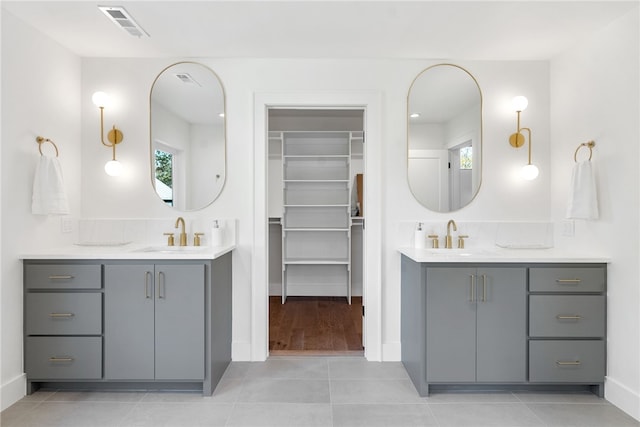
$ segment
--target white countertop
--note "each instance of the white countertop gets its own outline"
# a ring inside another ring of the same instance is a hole
[[[544,249],[511,249],[496,247],[461,249],[418,249],[411,247],[401,247],[398,251],[417,262],[432,263],[553,263],[609,263],[611,258],[598,254],[554,248]]]
[[[39,250],[29,253],[20,254],[20,259],[27,260],[47,260],[51,259],[80,260],[110,259],[114,260],[210,260],[215,259],[233,250],[236,245],[229,245],[210,247],[195,247],[191,246],[181,247],[168,247],[130,243],[125,245],[110,246],[88,245],[75,245]]]

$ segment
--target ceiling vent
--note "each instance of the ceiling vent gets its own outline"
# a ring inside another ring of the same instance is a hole
[[[139,38],[144,37],[149,37],[149,35],[143,28],[139,26],[129,13],[122,6],[98,6],[99,9],[117,26],[131,35]]]
[[[199,82],[194,79],[190,74],[186,73],[176,73],[175,76],[182,82],[186,84],[194,84],[198,86],[202,86]]]

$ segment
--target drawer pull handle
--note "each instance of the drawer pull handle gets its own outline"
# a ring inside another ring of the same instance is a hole
[[[75,316],[74,313],[51,313],[50,312],[49,317],[54,318],[71,318]]]
[[[487,291],[486,280],[486,276],[484,273],[482,276],[483,289],[482,292],[482,302],[486,302],[487,298]]]
[[[560,366],[576,366],[581,365],[581,362],[578,360],[574,361],[556,361],[556,364]]]
[[[559,320],[581,320],[582,318],[582,316],[578,315],[558,315],[555,317]]]
[[[158,298],[161,299],[165,299],[165,290],[166,292],[165,285],[165,276],[164,272],[158,272]]]
[[[470,275],[470,290],[469,301],[471,302],[475,302],[475,296],[476,292],[475,287],[475,277],[474,275]]]
[[[48,278],[51,280],[69,280],[74,278],[74,276],[72,275],[50,275]]]
[[[560,284],[571,284],[580,283],[581,281],[581,279],[556,279],[556,282]]]
[[[151,298],[151,294],[149,288],[149,279],[153,272],[147,271],[145,273],[145,297],[146,299],[150,299]]]
[[[50,357],[49,360],[51,362],[73,362],[75,358],[71,357]]]

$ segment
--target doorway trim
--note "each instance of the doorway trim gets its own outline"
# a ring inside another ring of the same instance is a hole
[[[362,108],[365,112],[365,144],[364,166],[365,192],[364,196],[366,245],[363,246],[363,304],[366,308],[363,326],[365,357],[371,361],[382,361],[382,282],[381,235],[382,214],[381,195],[382,183],[381,122],[381,94],[376,92],[309,92],[277,93],[254,93],[254,228],[251,272],[251,361],[264,361],[268,358],[269,320],[268,310],[269,296],[268,269],[268,179],[267,171],[268,155],[268,108]]]

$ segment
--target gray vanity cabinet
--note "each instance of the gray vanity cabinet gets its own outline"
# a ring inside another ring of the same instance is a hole
[[[211,259],[173,259],[151,260],[134,259],[24,260],[24,291],[25,337],[24,354],[27,389],[29,395],[43,385],[54,388],[91,389],[117,388],[126,389],[202,389],[203,395],[211,395],[231,360],[232,324],[232,251]]]
[[[150,264],[110,264],[105,266],[105,378],[111,380],[203,380],[205,373],[205,264],[176,265]]]
[[[526,310],[526,268],[509,267],[483,268],[436,267],[428,266],[426,270],[425,294],[426,312],[426,378],[429,383],[446,382],[520,382],[526,379],[526,319],[523,314]]]
[[[421,396],[427,396],[432,389],[489,387],[505,389],[523,388],[530,389],[567,388],[586,389],[602,396],[606,367],[606,264],[598,263],[546,263],[463,263],[417,262],[403,254],[401,260],[401,326],[402,362]]]
[[[32,381],[63,379],[86,380],[100,379],[102,375],[102,307],[101,268],[100,264],[86,264],[71,262],[37,262],[24,265],[24,327],[25,331],[24,344],[24,361],[27,378],[27,386],[30,392]]]
[[[606,265],[600,264],[586,265],[555,266],[549,265],[530,268],[529,273],[529,381],[533,383],[556,383],[587,384],[597,394],[602,397],[604,393],[604,380],[606,372]]]

